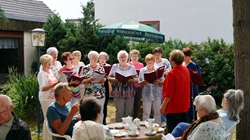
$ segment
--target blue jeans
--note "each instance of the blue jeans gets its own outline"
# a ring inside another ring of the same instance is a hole
[[[166,115],[165,114],[161,114],[161,122],[165,122],[165,124],[167,120],[166,119]]]
[[[175,138],[178,137],[182,136],[182,135],[186,129],[186,128],[191,124],[182,122],[178,124],[171,133]]]

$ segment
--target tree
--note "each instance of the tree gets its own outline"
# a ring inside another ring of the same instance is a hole
[[[49,15],[47,19],[47,20],[43,26],[43,29],[47,32],[46,35],[46,45],[44,49],[46,50],[48,48],[52,46],[57,47],[57,43],[62,39],[65,38],[66,32],[64,25],[63,26],[62,21],[59,15],[60,14],[54,14],[53,16]],[[60,49],[59,47],[58,50]]]
[[[6,22],[10,22],[9,21],[6,17],[4,13],[4,9],[3,11],[0,7],[0,18],[3,18]]]
[[[234,38],[235,50],[234,48],[235,56],[235,61],[234,65],[235,73],[235,85],[236,89],[241,89],[244,91],[245,105],[244,109],[241,113],[240,115],[241,121],[237,126],[237,133],[236,138],[239,140],[246,140],[250,139],[250,132],[249,134],[250,126],[250,102],[248,101],[250,94],[250,73],[249,75],[250,69],[250,15],[250,1],[248,0],[233,0],[233,22],[234,34]]]

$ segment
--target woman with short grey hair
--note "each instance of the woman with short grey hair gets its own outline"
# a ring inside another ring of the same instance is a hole
[[[104,83],[106,80],[106,78],[104,78],[99,81],[95,81],[95,80],[93,77],[96,72],[103,73],[105,72],[103,67],[101,67],[98,63],[98,59],[99,55],[98,52],[94,51],[90,51],[88,54],[88,58],[90,62],[90,63],[83,68],[82,74],[86,76],[88,78],[85,80],[83,80],[83,84],[85,85],[84,97],[83,98],[87,96],[93,96],[97,98],[100,101],[101,105],[101,110],[102,108],[100,115],[100,119],[97,121],[101,124],[103,124],[103,108],[105,100],[105,90]]]
[[[107,79],[104,83],[105,91],[106,89],[105,94],[105,102],[103,108],[103,116],[104,114],[103,120],[103,124],[106,125],[107,123],[106,124],[107,111],[107,107],[109,99],[109,84]],[[107,66],[111,67],[110,64],[107,63],[107,62],[109,59],[109,55],[105,52],[100,52],[99,55],[99,65],[105,69],[106,65]]]
[[[113,64],[113,65],[110,72],[108,76],[108,79],[111,83],[112,81],[112,93],[114,100],[116,111],[116,122],[121,122],[122,120],[121,118],[123,117],[132,116],[133,107],[135,92],[134,82],[138,82],[137,74],[136,70],[134,66],[128,64],[128,54],[126,51],[122,50],[118,52],[117,57],[117,58],[119,62],[118,64]],[[128,83],[121,83],[121,81],[118,81],[115,77],[117,73],[118,73],[125,76],[131,76],[133,77],[126,82]]]
[[[225,127],[222,120],[220,119],[219,115],[216,111],[216,104],[214,98],[210,95],[197,95],[194,101],[194,105],[196,106],[197,116],[197,120],[190,124],[181,137],[176,138],[177,140],[181,139],[182,140],[198,140],[207,139],[220,140],[226,133]]]
[[[58,61],[57,62],[58,56],[58,51],[56,47],[49,47],[46,52],[48,54],[52,56],[53,60],[52,61],[51,70],[54,75],[54,77],[57,73],[62,67],[61,63]]]

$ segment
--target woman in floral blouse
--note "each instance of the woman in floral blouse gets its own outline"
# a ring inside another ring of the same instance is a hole
[[[101,111],[100,118],[98,122],[101,124],[103,124],[103,108],[105,100],[105,90],[104,83],[106,80],[106,78],[101,79],[100,81],[96,81],[93,77],[93,76],[96,72],[101,73],[105,73],[104,68],[99,65],[98,62],[98,56],[99,56],[98,52],[94,51],[90,51],[88,54],[88,58],[90,62],[87,66],[83,68],[82,74],[88,77],[87,78],[87,79],[82,82],[85,86],[84,98],[86,96],[93,96],[97,98],[100,101],[102,109]]]

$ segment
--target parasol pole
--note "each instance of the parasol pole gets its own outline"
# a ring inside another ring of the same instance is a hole
[[[129,53],[129,57],[128,62],[130,62],[130,54],[132,47],[133,44],[132,37],[130,37],[129,45],[130,47]]]

